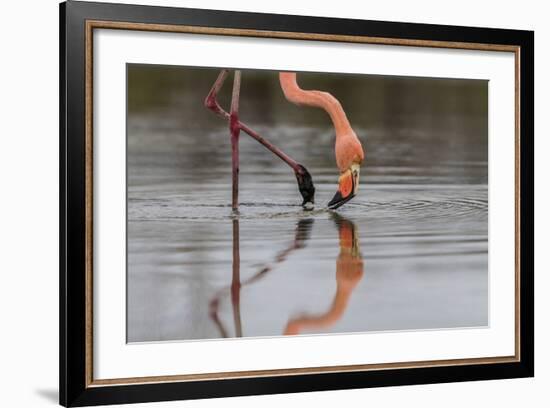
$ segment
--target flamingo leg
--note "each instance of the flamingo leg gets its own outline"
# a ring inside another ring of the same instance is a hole
[[[226,68],[221,71],[207,96],[204,102],[205,107],[211,110],[215,113],[228,120],[230,115],[220,106],[217,100],[217,96],[221,88],[222,87],[229,72]]]
[[[238,210],[238,194],[239,172],[239,138],[240,130],[238,114],[239,108],[240,87],[241,81],[241,71],[235,71],[232,96],[231,105],[231,111],[229,121],[229,126],[231,135],[232,157],[232,206],[233,210]]]
[[[314,194],[315,190],[311,176],[307,169],[289,156],[276,146],[260,135],[247,125],[241,121],[236,117],[232,126],[230,122],[230,129],[233,125],[246,133],[265,147],[292,168],[295,174],[298,184],[299,190],[304,200],[302,205],[314,202]],[[217,99],[217,96],[225,81],[229,72],[227,69],[223,69],[219,74],[204,102],[205,107],[227,120],[231,121],[231,114],[225,111],[220,105]],[[240,84],[240,72],[239,74],[239,86]]]

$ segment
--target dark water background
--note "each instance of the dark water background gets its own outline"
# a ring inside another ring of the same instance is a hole
[[[316,186],[316,209],[308,213],[302,210],[294,176],[289,167],[245,134],[241,135],[240,214],[231,212],[231,159],[229,135],[226,122],[201,105],[219,71],[214,69],[128,65],[128,266],[127,319],[128,341],[155,341],[294,334],[433,329],[481,326],[488,325],[487,180],[487,81],[473,80],[429,79],[356,75],[298,73],[302,88],[327,90],[340,100],[365,150],[359,195],[335,213],[324,208],[336,190],[338,174],[334,157],[334,131],[328,116],[319,109],[293,106],[284,99],[275,71],[242,71],[241,119],[309,169]],[[219,98],[223,107],[229,107],[232,80],[230,76]]]

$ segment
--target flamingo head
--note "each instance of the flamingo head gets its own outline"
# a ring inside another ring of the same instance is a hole
[[[339,178],[339,186],[337,191],[332,199],[328,204],[329,209],[335,209],[341,206],[353,198],[356,194],[358,190],[359,186],[359,182],[360,166],[358,162],[353,162],[349,168],[342,172]]]

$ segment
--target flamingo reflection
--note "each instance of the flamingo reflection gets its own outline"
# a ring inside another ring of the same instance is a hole
[[[357,229],[352,221],[334,212],[332,217],[338,229],[340,252],[336,260],[336,276],[337,286],[335,296],[329,309],[324,313],[317,315],[306,315],[289,320],[283,334],[288,335],[296,335],[307,329],[326,328],[333,326],[344,314],[354,289],[360,281],[363,275],[363,262],[360,250]],[[238,219],[233,219],[233,250],[232,281],[230,286],[217,292],[209,304],[210,317],[218,329],[222,338],[230,337],[218,315],[218,311],[221,298],[229,291],[231,302],[236,337],[243,337],[240,307],[240,292],[242,287],[256,282],[281,263],[285,262],[290,254],[305,247],[310,237],[314,220],[310,218],[299,220],[296,227],[294,240],[287,248],[277,254],[272,262],[264,266],[250,278],[241,282],[240,275],[240,250],[239,223]]]
[[[298,334],[302,331],[308,329],[325,328],[333,326],[343,315],[347,307],[353,291],[363,276],[364,267],[362,257],[360,253],[357,232],[355,224],[348,219],[334,213],[333,217],[338,228],[339,238],[340,252],[336,261],[336,276],[337,286],[335,295],[331,306],[328,311],[319,315],[303,316],[298,318],[292,319],[288,322],[284,332],[285,335],[293,335]]]

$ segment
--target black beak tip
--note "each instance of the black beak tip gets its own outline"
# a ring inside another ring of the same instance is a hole
[[[331,209],[335,209],[342,205],[343,203],[343,198],[340,192],[338,190],[335,195],[333,197],[328,204],[328,207]]]
[[[350,194],[350,195],[344,198],[338,190],[331,200],[328,204],[328,208],[333,210],[338,208],[350,200],[354,197],[354,194]]]

